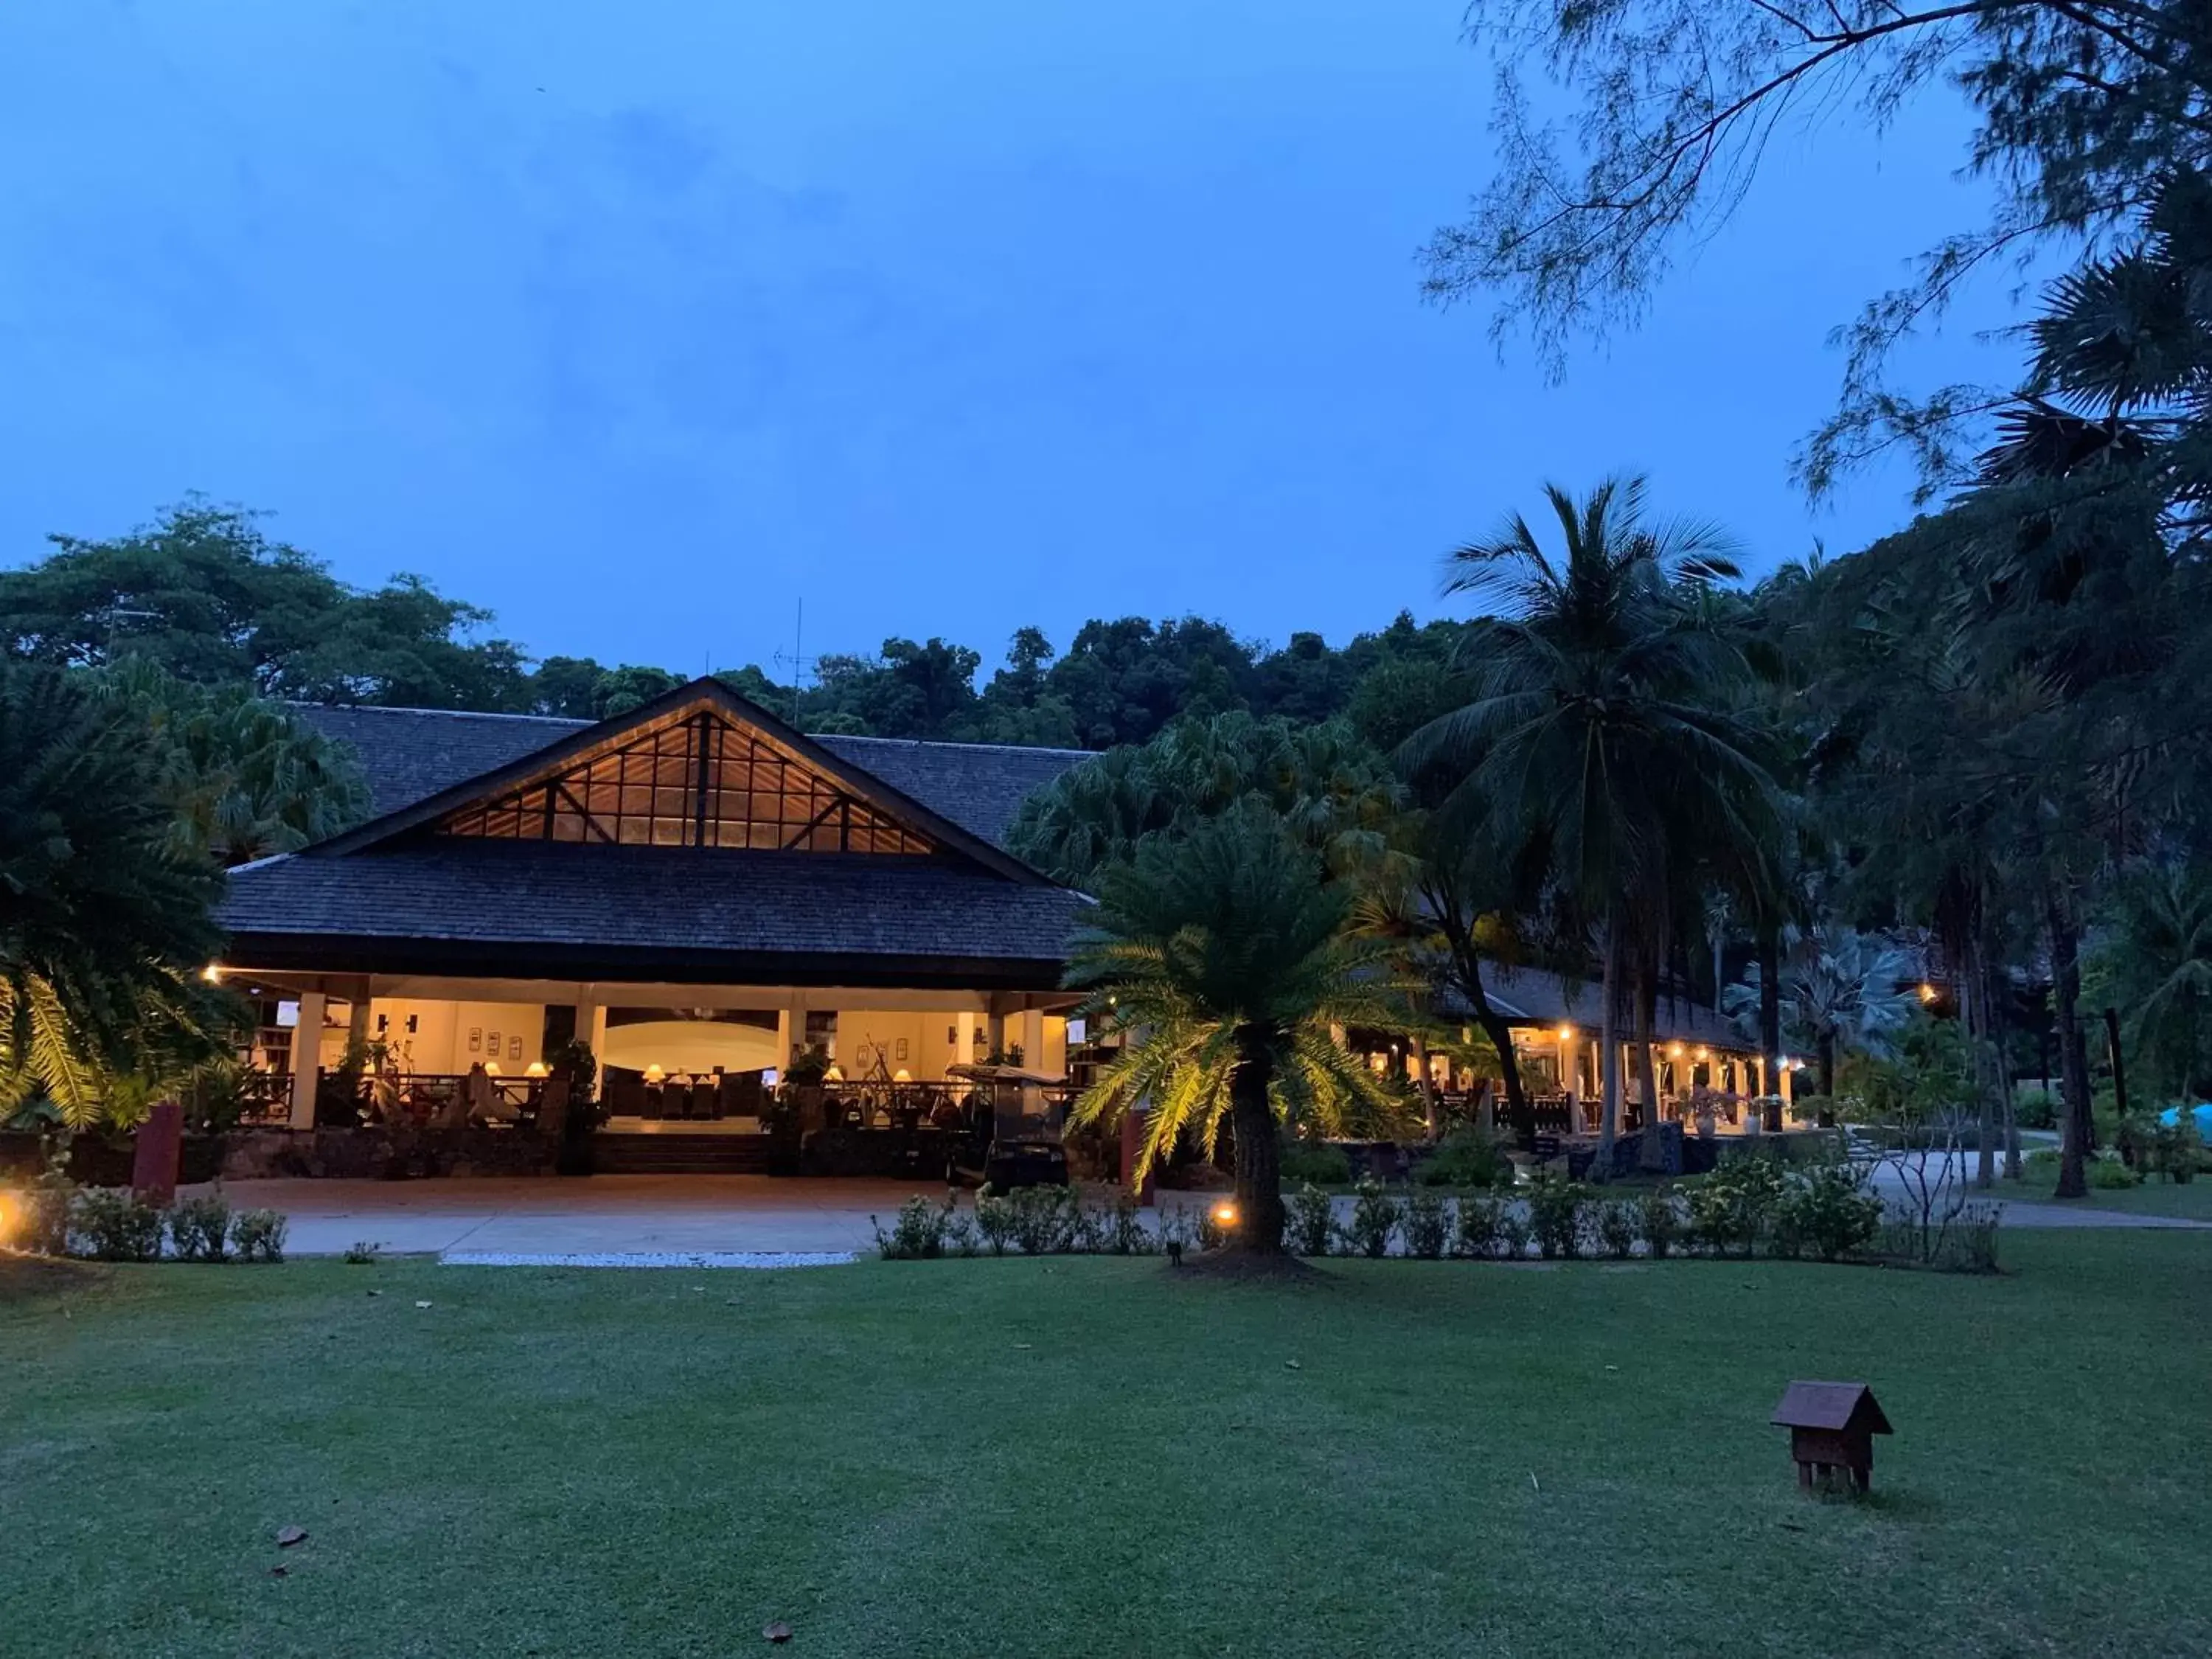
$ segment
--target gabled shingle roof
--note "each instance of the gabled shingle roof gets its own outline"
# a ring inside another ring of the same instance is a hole
[[[550,717],[433,710],[301,704],[295,711],[321,732],[349,744],[359,756],[377,817],[399,811],[478,775],[503,767],[587,729],[593,722]],[[1089,757],[1089,751],[823,734],[812,740],[844,761],[864,769],[975,835],[1000,846],[1022,801],[1030,793]]]
[[[1091,756],[1090,751],[1000,745],[928,742],[866,737],[825,735],[815,738],[817,744],[985,839],[1000,847],[1025,797]]]
[[[336,859],[293,854],[234,871],[220,920],[235,935],[474,942],[503,947],[562,946],[623,951],[898,958],[941,957],[1041,962],[1060,958],[1086,902],[1066,889],[1011,883],[981,871],[920,859],[804,853],[787,854],[441,838],[398,842]]]
[[[300,704],[293,711],[325,736],[348,743],[357,754],[370,792],[373,814],[379,817],[404,808],[461,782],[512,763],[587,727],[592,722],[555,718],[404,708]]]
[[[319,731],[355,747],[370,786],[376,817],[313,848],[234,870],[219,918],[248,964],[339,971],[590,972],[799,978],[810,974],[920,985],[946,980],[1040,988],[1054,983],[1085,900],[1008,856],[998,843],[1026,793],[1085,757],[1079,751],[802,735],[712,681],[695,683],[611,723],[422,710],[302,706],[300,713]],[[819,771],[845,773],[849,786],[921,832],[935,850],[929,857],[552,842],[434,834],[437,816],[478,793],[495,796],[524,776],[552,772],[631,724],[657,720],[696,703],[751,726]]]

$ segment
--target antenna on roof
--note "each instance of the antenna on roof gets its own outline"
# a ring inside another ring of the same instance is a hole
[[[811,659],[803,653],[803,596],[798,600],[795,616],[793,650],[787,658],[781,652],[775,653],[774,659],[780,665],[787,662],[791,666],[793,676],[791,718],[793,728],[801,729],[800,706],[804,673]]]

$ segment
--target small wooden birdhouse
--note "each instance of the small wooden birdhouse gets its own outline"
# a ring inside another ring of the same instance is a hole
[[[1791,1454],[1796,1464],[1800,1487],[1812,1489],[1817,1474],[1823,1486],[1840,1477],[1861,1494],[1870,1489],[1873,1435],[1894,1432],[1869,1388],[1862,1382],[1792,1381],[1770,1420],[1792,1431]]]

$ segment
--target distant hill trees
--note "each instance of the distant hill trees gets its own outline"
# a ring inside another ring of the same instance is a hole
[[[256,514],[193,498],[127,535],[100,541],[57,534],[45,559],[0,574],[0,653],[21,659],[88,668],[135,658],[186,684],[245,687],[266,698],[606,718],[652,699],[685,678],[664,668],[560,654],[534,660],[520,643],[495,635],[489,610],[441,594],[424,577],[401,573],[373,590],[343,583],[313,554],[268,536]],[[887,638],[874,653],[824,655],[811,679],[796,689],[752,664],[721,675],[735,690],[816,732],[1102,749],[1149,741],[1177,716],[1248,713],[1307,725],[1340,717],[1383,749],[1457,701],[1451,657],[1463,625],[1401,616],[1388,628],[1334,648],[1317,633],[1297,633],[1280,648],[1241,637],[1216,620],[1128,617],[1087,621],[1061,653],[1039,628],[1020,628],[988,678],[977,647],[942,639]]]

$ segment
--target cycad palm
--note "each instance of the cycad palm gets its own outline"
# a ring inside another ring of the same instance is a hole
[[[1488,597],[1504,611],[1471,629],[1466,647],[1475,663],[1474,700],[1409,738],[1404,758],[1415,768],[1440,767],[1460,781],[1443,804],[1447,816],[1480,817],[1492,846],[1507,849],[1534,841],[1546,852],[1560,903],[1596,933],[1601,947],[1606,1082],[1601,1135],[1609,1146],[1618,1122],[1618,1057],[1610,1027],[1623,1003],[1620,975],[1628,963],[1653,961],[1686,871],[1750,867],[1775,836],[1776,785],[1769,769],[1768,738],[1737,695],[1752,673],[1734,615],[1716,604],[1709,585],[1737,574],[1716,534],[1702,526],[1646,522],[1640,478],[1605,482],[1579,504],[1556,485],[1546,489],[1563,544],[1555,558],[1525,519],[1515,515],[1497,537],[1451,555],[1446,590]]]
[[[189,1062],[208,1053],[209,994],[191,971],[212,954],[219,938],[209,915],[222,878],[206,861],[181,856],[171,844],[172,822],[155,788],[143,731],[94,707],[79,686],[55,670],[0,668],[0,1105],[11,1106],[42,1089],[73,1122],[96,1116],[106,1080],[114,1072]]]
[[[1389,943],[1347,938],[1346,891],[1322,884],[1318,861],[1264,803],[1249,800],[1182,836],[1153,836],[1103,880],[1096,924],[1079,943],[1069,982],[1091,991],[1090,1012],[1124,1037],[1124,1048],[1076,1104],[1078,1123],[1111,1121],[1133,1107],[1149,1109],[1133,1182],[1188,1132],[1211,1153],[1225,1121],[1233,1129],[1240,1221],[1233,1242],[1249,1252],[1280,1254],[1284,1214],[1279,1187],[1279,1123],[1301,1113],[1331,1128],[1362,1107],[1384,1112],[1401,1101],[1397,1090],[1333,1041],[1330,1024],[1398,1024],[1407,1015],[1401,988],[1389,972]]]

